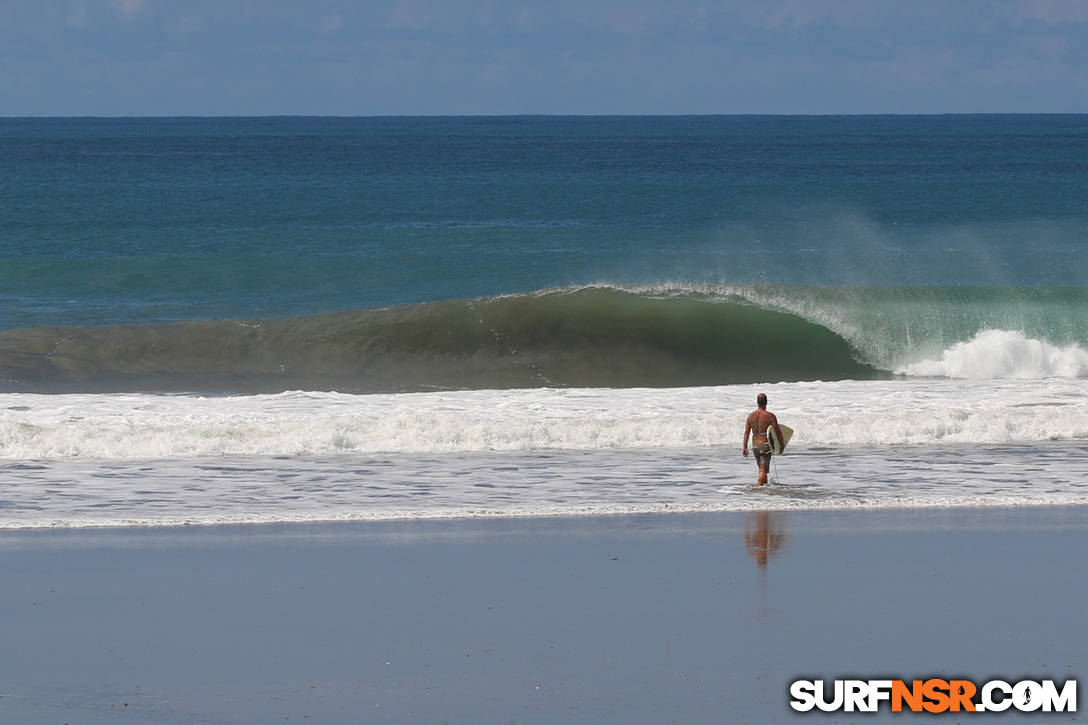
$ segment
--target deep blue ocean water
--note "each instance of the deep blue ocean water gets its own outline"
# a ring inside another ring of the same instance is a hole
[[[1088,272],[1088,116],[518,118],[2,119],[0,135],[0,328],[277,316],[522,292],[581,283],[659,283],[1083,286]]]

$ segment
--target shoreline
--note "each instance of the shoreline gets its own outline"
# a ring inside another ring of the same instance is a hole
[[[1066,679],[1087,673],[1082,577],[1070,576],[1068,556],[1088,546],[1088,523],[1081,507],[1053,507],[744,512],[525,519],[490,519],[2,531],[0,555],[9,582],[0,598],[7,651],[24,653],[0,664],[0,719],[15,722],[114,722],[122,710],[127,723],[316,721],[551,723],[774,722],[793,720],[786,695],[789,680],[804,676],[963,676],[980,682],[998,676]],[[835,715],[836,720],[891,718],[891,715]]]
[[[1012,504],[1002,499],[991,503],[949,504],[941,501],[930,504],[896,504],[859,506],[837,505],[814,507],[798,507],[766,505],[747,509],[724,509],[662,505],[653,508],[603,511],[563,511],[527,514],[500,512],[452,512],[429,515],[392,515],[372,518],[355,517],[278,520],[237,520],[202,522],[153,522],[58,524],[7,527],[0,525],[0,548],[6,537],[27,533],[66,532],[121,532],[130,531],[162,532],[257,528],[278,529],[330,526],[404,525],[449,523],[470,526],[475,522],[503,521],[508,522],[607,520],[634,517],[700,517],[741,515],[757,513],[794,514],[876,513],[943,512],[1009,510],[1032,509],[1052,509],[1056,510],[1088,508],[1087,502],[1056,502],[1045,500],[1033,500]],[[758,491],[754,485],[746,487]]]

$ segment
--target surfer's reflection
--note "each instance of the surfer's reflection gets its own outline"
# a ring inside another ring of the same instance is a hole
[[[753,557],[761,570],[766,568],[769,559],[780,551],[788,542],[789,536],[786,530],[786,516],[785,512],[760,511],[745,513],[745,532],[744,536],[746,549],[749,555]]]

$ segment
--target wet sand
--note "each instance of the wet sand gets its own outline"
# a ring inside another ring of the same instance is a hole
[[[1081,507],[1004,508],[696,514],[563,518],[0,532],[0,559],[6,582],[0,597],[0,723],[358,723],[683,723],[778,722],[799,718],[788,709],[788,683],[795,678],[960,676],[970,679],[1070,678],[1088,673],[1083,552],[1088,550],[1088,509]],[[821,717],[821,722],[890,720],[885,714]],[[1052,714],[1046,722],[1077,722],[1072,714]]]

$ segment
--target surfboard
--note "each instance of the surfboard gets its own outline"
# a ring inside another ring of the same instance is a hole
[[[793,429],[780,423],[778,425],[783,437],[783,441],[779,442],[773,425],[768,427],[767,433],[772,449],[772,453],[777,454],[781,454],[786,448],[793,434]]]

